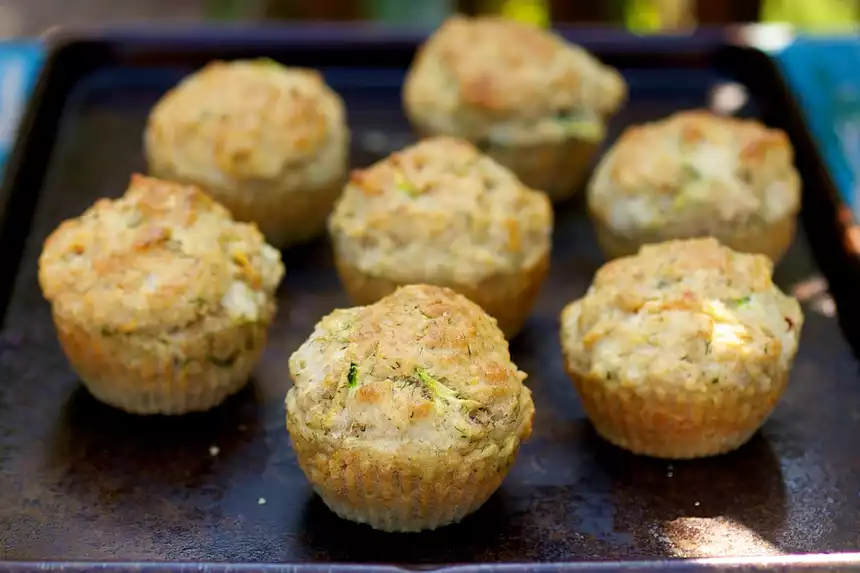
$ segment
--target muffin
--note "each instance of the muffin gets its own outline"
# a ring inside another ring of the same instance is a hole
[[[395,291],[398,286],[421,283],[451,287],[469,298],[498,320],[499,325],[509,338],[519,331],[532,307],[549,267],[553,213],[547,197],[522,185],[512,173],[464,141],[446,137],[429,138],[363,170],[354,172],[329,221],[337,269],[348,293],[357,304],[370,304]]]
[[[287,426],[299,465],[326,505],[340,517],[386,531],[406,532],[432,529],[458,521],[479,508],[500,485],[513,462],[520,445],[531,433],[534,409],[530,391],[522,382],[526,377],[511,360],[507,343],[494,320],[468,299],[444,287],[412,284],[369,306],[335,310],[320,320],[307,341],[290,357],[289,368],[294,384],[286,396]]]
[[[784,132],[769,128],[756,121],[717,116],[705,111],[684,111],[662,120],[629,128],[602,158],[588,187],[587,200],[601,246],[610,258],[635,254],[642,244],[662,242],[667,240],[712,236],[736,251],[765,254],[777,263],[793,240],[800,203],[800,179],[793,165],[793,148]]]
[[[187,78],[163,97],[152,110],[145,131],[145,147],[150,175],[199,186],[229,209],[237,220],[255,222],[271,244],[282,247],[307,240],[324,231],[326,218],[343,187],[348,167],[349,132],[345,123],[344,104],[316,71],[285,67],[269,59],[211,63]]]
[[[673,459],[711,456],[734,450],[749,440],[773,410],[785,388],[797,349],[804,318],[797,300],[782,293],[771,281],[772,263],[766,256],[734,252],[711,238],[672,241],[643,247],[636,256],[617,259],[600,268],[586,296],[568,305],[561,314],[561,341],[566,367],[575,384],[585,410],[600,435],[613,444],[637,454]]]
[[[267,244],[255,225],[235,222],[227,210],[196,188],[136,175],[122,198],[99,200],[80,217],[63,222],[46,240],[39,261],[39,282],[44,295],[49,302],[61,345],[72,367],[92,394],[104,403],[134,414],[175,414],[207,410],[242,388],[265,346],[268,327],[276,311],[274,293],[285,271],[278,251]]]
[[[406,113],[416,131],[423,136],[446,135],[467,139],[496,160],[510,169],[528,186],[544,191],[556,202],[568,198],[584,183],[595,151],[604,139],[607,120],[623,105],[627,90],[624,80],[616,70],[604,65],[582,48],[567,42],[557,35],[530,25],[494,16],[468,17],[458,15],[449,18],[419,51],[404,83],[403,100]]]

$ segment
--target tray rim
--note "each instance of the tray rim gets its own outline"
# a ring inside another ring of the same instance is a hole
[[[10,151],[0,186],[0,245],[9,245],[9,229],[17,222],[10,220],[21,206],[14,203],[27,195],[25,189],[41,187],[45,173],[40,169],[33,185],[25,185],[27,171],[34,171],[26,159],[35,138],[32,134],[43,114],[41,107],[49,90],[62,72],[56,63],[66,50],[81,44],[104,44],[114,47],[141,47],[162,51],[200,47],[225,49],[310,48],[343,50],[352,44],[375,49],[415,47],[430,31],[369,24],[276,24],[205,25],[180,23],[161,27],[152,25],[62,26],[50,29],[40,37],[44,44],[44,61],[20,121],[15,142]],[[649,560],[466,564],[405,566],[378,563],[374,564],[302,562],[278,563],[239,563],[147,561],[5,561],[0,557],[0,573],[32,573],[45,570],[75,573],[87,571],[116,572],[162,572],[263,573],[287,571],[298,573],[336,573],[403,572],[418,569],[450,573],[566,572],[579,573],[623,571],[629,573],[665,571],[671,573],[768,571],[789,573],[809,571],[860,571],[859,552],[796,554],[767,557],[737,557],[692,559],[670,558]],[[765,24],[715,28],[700,28],[685,34],[658,34],[643,36],[615,27],[573,26],[553,27],[555,31],[589,48],[606,53],[646,53],[652,55],[707,55],[722,49],[739,49],[769,59],[766,52],[748,41],[751,31],[771,27]],[[11,249],[0,249],[0,262],[15,262],[4,267],[17,277],[24,245],[22,240]],[[0,282],[0,338],[4,329],[8,306],[13,294],[14,281]],[[805,150],[826,183],[825,195],[832,195],[834,184],[814,146]],[[802,123],[796,103],[784,84],[779,96]],[[30,225],[38,193],[29,193],[31,202],[25,225]],[[48,118],[48,128],[56,131],[58,120]],[[51,154],[43,153],[41,160],[47,163]]]
[[[412,568],[383,564],[327,563],[261,563],[151,562],[108,562],[98,561],[54,562],[0,561],[0,573],[32,573],[36,571],[59,571],[65,573],[87,573],[91,571],[102,573],[163,573],[167,571],[174,573],[287,573],[401,573],[418,569],[440,573],[624,573],[748,573],[769,571],[776,573],[845,573],[860,570],[860,552],[846,553],[795,555],[738,558],[719,558],[553,563],[454,564],[439,567],[425,566]]]

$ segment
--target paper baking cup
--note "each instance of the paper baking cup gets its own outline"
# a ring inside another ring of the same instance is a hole
[[[576,139],[568,139],[560,142],[546,143],[530,145],[510,145],[490,144],[481,148],[483,152],[515,173],[526,186],[545,192],[553,203],[558,203],[569,199],[584,187],[590,173],[593,159],[601,143]]]
[[[666,459],[687,459],[714,456],[732,451],[746,443],[768,418],[786,387],[788,373],[773,381],[768,390],[762,390],[749,386],[743,387],[727,385],[713,391],[693,392],[689,391],[661,392],[645,387],[610,385],[600,379],[569,372],[587,414],[598,433],[610,443],[637,454]]]
[[[262,325],[241,325],[216,334],[211,338],[188,339],[171,346],[129,335],[94,333],[60,317],[54,313],[54,320],[61,345],[73,369],[93,396],[104,403],[133,414],[157,414],[174,415],[207,410],[218,405],[245,385],[265,346],[267,335],[266,327]],[[208,350],[217,344],[221,349],[232,343],[238,349],[228,364],[215,362],[208,354]]]
[[[477,283],[469,284],[455,283],[444,281],[429,281],[424,278],[413,283],[395,281],[366,273],[343,258],[335,245],[335,264],[342,283],[353,302],[358,305],[366,305],[371,304],[392,293],[399,287],[417,283],[432,284],[451,288],[480,306],[488,314],[496,319],[500,328],[509,340],[521,330],[533,307],[550,267],[549,253],[547,253],[530,266],[518,272],[494,276]]]
[[[327,219],[344,188],[345,176],[320,186],[296,188],[285,191],[261,188],[258,192],[248,192],[238,195],[234,192],[227,194],[215,191],[212,196],[223,203],[237,220],[256,223],[270,245],[280,248],[307,241],[325,232]]]
[[[500,486],[515,458],[519,445],[518,440],[512,440],[510,451],[491,451],[479,458],[449,454],[413,456],[390,453],[359,446],[353,448],[328,446],[317,440],[306,438],[288,414],[287,425],[299,465],[326,506],[343,519],[366,524],[376,529],[389,532],[413,532],[435,529],[461,520],[481,507]]]
[[[738,252],[766,254],[775,264],[779,262],[794,239],[796,228],[796,214],[792,213],[755,232],[749,232],[715,236],[722,244]],[[605,255],[610,259],[637,254],[643,244],[658,243],[674,239],[691,238],[658,233],[631,235],[627,236],[614,231],[605,223],[601,217],[591,212],[598,241]]]
[[[498,163],[506,167],[514,173],[520,181],[530,188],[544,192],[554,204],[570,198],[583,188],[589,177],[593,159],[602,142],[570,138],[565,140],[525,145],[506,145],[481,141],[470,141],[474,146]],[[445,134],[438,134],[421,127],[413,122],[413,130],[421,139]]]

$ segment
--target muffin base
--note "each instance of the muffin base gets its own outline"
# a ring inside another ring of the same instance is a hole
[[[492,144],[482,147],[483,152],[515,173],[524,184],[531,188],[543,191],[553,203],[559,203],[569,199],[584,187],[589,175],[592,161],[601,143],[575,139],[569,139],[562,142],[527,145],[506,145]]]
[[[786,386],[788,378],[787,372],[765,392],[756,392],[749,388],[727,390],[707,396],[703,394],[686,398],[677,394],[658,393],[642,387],[607,386],[601,379],[576,373],[568,369],[587,415],[599,435],[612,444],[636,454],[665,459],[689,459],[713,456],[730,452],[745,444],[760,428],[773,411]]]
[[[153,414],[174,415],[211,409],[245,386],[252,370],[262,353],[267,339],[267,328],[261,324],[237,326],[217,332],[210,336],[176,338],[176,342],[159,353],[153,347],[132,336],[106,335],[83,328],[54,314],[54,321],[62,348],[73,369],[91,394],[101,402],[129,413],[145,415]],[[231,357],[230,365],[214,364],[207,354],[214,348],[228,350]]]
[[[520,181],[532,189],[543,191],[553,203],[562,202],[572,197],[585,186],[591,170],[592,162],[602,142],[572,138],[558,142],[552,142],[523,145],[503,145],[484,141],[471,143],[494,160],[514,172]],[[413,129],[419,137],[424,138],[442,134],[437,134],[413,124]]]
[[[345,179],[339,178],[324,185],[312,187],[308,186],[290,189],[289,193],[279,192],[268,193],[264,188],[257,192],[249,191],[239,194],[233,192],[226,194],[214,190],[212,196],[223,203],[237,220],[255,222],[269,244],[279,248],[283,248],[310,240],[323,233],[326,226],[327,219],[343,190]]]
[[[480,508],[501,484],[516,456],[518,448],[477,459],[451,455],[429,456],[415,456],[372,450],[331,448],[306,438],[288,414],[287,425],[300,468],[327,507],[343,519],[366,524],[375,529],[388,532],[415,532],[434,529],[457,522]]]
[[[461,284],[434,282],[429,283],[452,288],[480,306],[488,314],[496,319],[499,326],[509,340],[521,330],[533,307],[550,266],[548,252],[531,266],[516,273],[495,276],[484,280],[476,284]],[[392,293],[399,287],[428,281],[399,282],[368,274],[350,263],[335,253],[335,264],[342,283],[353,302],[358,305],[369,305]]]
[[[323,233],[326,226],[327,219],[343,190],[346,179],[346,173],[320,185],[303,185],[289,186],[284,183],[273,183],[268,181],[236,182],[234,186],[222,187],[183,177],[169,169],[149,168],[150,175],[184,184],[196,185],[229,210],[236,220],[255,223],[270,245],[281,248],[308,241]]]
[[[714,236],[724,245],[738,252],[766,254],[775,264],[780,261],[794,240],[797,222],[797,214],[792,214],[776,221],[759,231],[741,233],[728,236]],[[617,258],[625,256],[635,255],[644,244],[657,243],[672,239],[689,238],[692,237],[666,236],[661,235],[632,237],[620,234],[611,229],[601,218],[592,213],[592,219],[599,244],[605,255],[609,258]]]

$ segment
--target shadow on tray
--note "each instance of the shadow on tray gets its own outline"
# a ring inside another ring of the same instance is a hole
[[[766,436],[759,431],[746,445],[734,452],[708,459],[670,462],[631,455],[604,442],[590,426],[583,446],[592,450],[596,461],[612,484],[612,504],[615,509],[614,523],[617,530],[643,532],[642,523],[648,523],[646,531],[664,554],[679,557],[701,557],[779,554],[779,535],[785,524],[786,510],[786,491],[779,460]]]
[[[630,455],[602,441],[584,420],[571,421],[570,435],[581,441],[582,455],[592,458],[575,484],[541,485],[525,483],[514,473],[484,507],[461,523],[435,531],[418,534],[388,534],[341,520],[328,510],[318,496],[310,496],[304,509],[299,540],[305,553],[320,561],[437,563],[441,562],[514,561],[531,554],[547,560],[570,560],[650,558],[657,556],[757,555],[779,553],[776,542],[785,517],[785,493],[779,463],[766,438],[758,433],[749,444],[734,453],[708,460],[669,463]],[[529,461],[527,453],[519,463]]]
[[[253,464],[264,465],[268,452],[255,449],[265,441],[256,438],[265,431],[255,383],[250,385],[219,407],[207,412],[174,417],[130,415],[100,403],[80,385],[70,396],[56,425],[49,460],[59,468],[65,468],[66,488],[70,491],[90,492],[97,491],[114,498],[127,490],[153,489],[164,486],[172,488],[193,488],[204,484],[216,461],[232,464],[243,463],[246,470]]]

